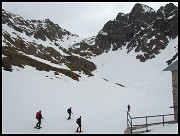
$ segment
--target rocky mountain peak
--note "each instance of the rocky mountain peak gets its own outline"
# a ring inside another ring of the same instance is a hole
[[[25,19],[22,17],[18,15],[12,13],[3,9],[2,10],[2,24],[7,24],[8,26],[21,33],[25,32],[27,36],[34,36],[34,38],[44,40],[42,41],[46,41],[46,38],[50,40],[51,41],[56,41],[57,39],[61,39],[66,35],[73,35],[69,31],[66,30],[61,28],[58,24],[54,24],[53,22],[48,19],[42,20],[31,20]],[[77,36],[78,35],[74,35],[75,36]]]
[[[140,3],[136,3],[132,9],[131,12],[137,13],[135,12],[143,13],[150,12],[154,12],[156,11],[152,8],[144,4]]]
[[[136,5],[134,6],[129,14],[129,24],[135,21],[142,21],[149,24],[149,23],[153,22],[151,21],[155,19],[153,18],[155,13],[155,10],[148,6],[143,4],[137,3],[138,4],[134,4]]]
[[[170,13],[175,10],[179,10],[177,9],[179,8],[172,3],[168,3],[170,4],[167,4],[164,6],[164,10],[167,14],[169,12]]]
[[[177,7],[170,3],[156,11],[150,7],[146,5],[138,3],[137,4],[136,3],[129,14],[127,14],[119,13],[114,21],[108,21],[104,26],[99,32],[97,36],[96,35],[95,43],[99,48],[99,54],[103,53],[104,51],[108,52],[112,47],[112,50],[122,49],[124,46],[127,50],[127,53],[133,51],[137,54],[136,58],[140,60],[141,62],[145,62],[146,60],[154,58],[157,54],[159,54],[161,50],[165,49],[168,44],[169,40],[169,39],[173,38],[172,39],[176,38],[178,34],[177,30],[178,30],[178,11]]]

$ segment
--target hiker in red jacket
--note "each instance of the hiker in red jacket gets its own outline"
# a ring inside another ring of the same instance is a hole
[[[36,128],[42,128],[40,127],[41,123],[41,119],[45,119],[42,117],[41,111],[41,109],[38,113],[37,111],[36,118],[38,121],[37,125],[36,123]]]

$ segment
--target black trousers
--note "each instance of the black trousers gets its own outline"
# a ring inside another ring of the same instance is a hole
[[[78,132],[79,128],[81,132],[81,126],[83,125],[79,125],[77,129]]]
[[[36,123],[36,127],[40,127],[41,123],[41,119],[39,119],[37,125]]]
[[[71,119],[71,113],[69,113],[69,115],[68,119]]]

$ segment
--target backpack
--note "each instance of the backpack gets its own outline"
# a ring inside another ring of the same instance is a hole
[[[40,117],[40,113],[38,111],[36,114],[36,119],[39,119]]]
[[[67,109],[67,112],[70,113],[71,112],[70,109]]]
[[[80,119],[78,118],[76,121],[77,125],[78,124],[80,123]]]

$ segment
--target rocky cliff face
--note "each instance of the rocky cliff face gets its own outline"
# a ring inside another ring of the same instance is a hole
[[[127,54],[131,51],[133,51],[137,53],[137,54],[136,58],[143,62],[147,60],[155,57],[160,51],[161,50],[165,49],[170,39],[175,39],[178,35],[178,9],[174,4],[170,3],[165,6],[160,7],[160,8],[157,12],[150,7],[142,4],[137,3],[133,8],[129,14],[119,13],[116,18],[112,21],[107,22],[104,26],[99,32],[95,40],[95,46],[94,48],[98,47],[98,51],[94,53],[99,55],[105,51],[107,52],[112,48],[115,52],[115,50],[123,48],[123,47],[127,49]]]
[[[32,55],[59,65],[64,65],[71,70],[66,70],[66,75],[74,79],[78,80],[79,75],[72,72],[75,71],[83,71],[87,75],[92,76],[92,71],[96,69],[96,65],[87,59],[97,55],[101,55],[102,53],[106,53],[110,50],[116,51],[125,48],[127,53],[132,52],[136,53],[136,57],[139,61],[144,62],[155,57],[162,50],[166,48],[171,39],[175,39],[178,35],[178,8],[174,4],[170,3],[161,7],[156,11],[150,7],[142,4],[136,3],[129,14],[119,13],[115,19],[108,21],[96,36],[83,39],[76,35],[62,28],[48,19],[42,20],[28,20],[2,9],[2,55],[3,53],[2,64],[5,70],[12,71],[11,65],[23,66],[24,65],[30,65],[42,70],[46,70],[47,71],[54,68],[47,66],[41,64],[37,65],[37,61],[31,61],[35,63],[31,64],[27,55]],[[172,58],[171,60],[166,60],[169,65],[178,55],[178,51]],[[56,70],[57,71],[62,72],[62,70]]]

